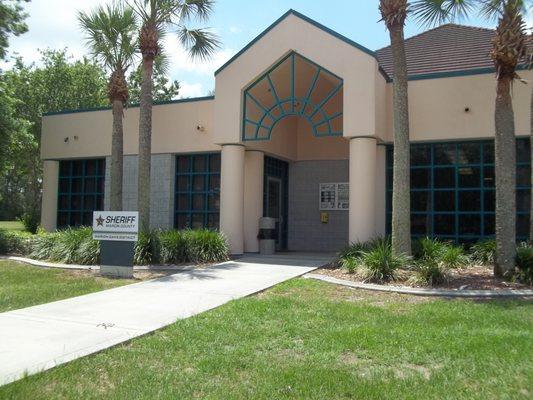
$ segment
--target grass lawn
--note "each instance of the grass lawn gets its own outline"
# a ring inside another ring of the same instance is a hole
[[[24,228],[23,224],[19,221],[0,221],[0,229],[10,230],[15,231],[22,231],[25,229]]]
[[[79,272],[48,269],[41,268],[8,261],[0,261],[0,312],[7,311],[67,298],[111,288],[134,282],[133,280],[116,280],[93,276],[86,272]]]
[[[533,393],[533,304],[523,301],[499,301],[489,302],[430,300],[391,294],[379,294],[342,288],[320,282],[298,279],[278,286],[262,294],[232,302],[212,311],[176,323],[151,335],[0,388],[0,399],[55,399],[312,399],[530,399]]]

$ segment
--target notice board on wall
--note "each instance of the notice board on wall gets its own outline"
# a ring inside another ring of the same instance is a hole
[[[319,183],[319,210],[349,210],[349,183]]]

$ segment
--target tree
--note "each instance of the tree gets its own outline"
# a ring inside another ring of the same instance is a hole
[[[489,18],[498,17],[498,23],[491,53],[495,66],[497,83],[494,120],[495,124],[495,167],[496,189],[496,257],[494,269],[495,276],[503,276],[511,273],[514,269],[516,250],[516,149],[514,115],[511,93],[513,82],[518,76],[516,72],[518,64],[526,54],[526,42],[525,25],[522,17],[526,10],[526,0],[419,0],[414,3],[415,11],[420,20],[429,24],[437,23],[460,16],[465,16],[476,10],[483,16]]]
[[[404,26],[408,12],[407,0],[380,0],[379,10],[390,35],[393,60],[393,122],[394,138],[393,161],[393,188],[392,211],[392,249],[397,254],[411,254],[410,188],[410,149],[409,130],[408,97],[407,66],[404,42]]]
[[[158,56],[162,54],[160,41],[164,35],[170,31],[176,32],[181,43],[188,51],[190,56],[205,59],[211,56],[218,46],[218,38],[204,28],[190,29],[186,25],[193,20],[206,21],[211,15],[214,4],[214,0],[130,0],[128,2],[137,14],[142,25],[139,34],[139,45],[142,56],[142,80],[140,98],[139,136],[138,191],[138,207],[140,219],[140,229],[145,232],[150,229],[150,184],[152,116],[153,94],[153,76],[154,62]]]
[[[516,150],[514,116],[511,93],[513,81],[518,77],[516,71],[517,65],[526,54],[525,31],[525,26],[522,16],[522,12],[524,4],[522,0],[503,0],[496,4],[491,4],[491,9],[485,9],[487,13],[496,13],[500,16],[491,53],[497,72],[497,83],[495,109],[495,168],[496,190],[496,256],[494,272],[496,276],[505,276],[514,270],[516,251]]]
[[[168,101],[176,99],[181,88],[179,82],[175,80],[171,81],[166,75],[164,65],[162,65],[158,57],[155,61],[153,77],[153,100],[157,102],[164,101]],[[129,91],[130,93],[130,104],[138,104],[140,101],[140,96],[142,80],[142,67],[141,65],[131,72],[128,79],[130,87]]]
[[[80,13],[78,17],[81,26],[87,36],[87,42],[94,56],[110,74],[109,80],[107,85],[108,97],[111,104],[113,117],[111,162],[110,173],[110,210],[122,210],[123,152],[123,127],[124,107],[127,103],[129,98],[128,85],[126,79],[126,73],[135,60],[137,27],[135,15],[132,9],[119,3],[113,3],[110,5],[97,7],[91,14]]]
[[[12,68],[1,75],[0,79],[11,101],[8,114],[18,124],[23,124],[23,128],[14,130],[16,136],[9,139],[10,146],[3,159],[7,167],[0,171],[0,214],[11,219],[19,216],[24,212],[39,213],[41,201],[42,169],[40,156],[41,119],[44,112],[97,107],[107,104],[105,87],[106,83],[105,74],[101,67],[85,58],[81,60],[74,60],[67,56],[67,50],[54,51],[45,49],[41,54],[41,66],[26,65],[20,57],[15,62]]]
[[[28,28],[25,22],[27,15],[23,10],[21,3],[28,2],[30,0],[13,0],[9,1],[0,1],[0,59],[5,59],[7,53],[6,51],[9,45],[8,39],[10,35],[18,36],[28,31]]]

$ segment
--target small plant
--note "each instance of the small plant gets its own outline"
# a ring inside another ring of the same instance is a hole
[[[447,245],[440,256],[440,260],[445,267],[452,269],[467,267],[470,263],[470,259],[467,254],[465,254],[464,248],[461,246]]]
[[[35,211],[30,211],[32,212],[27,212],[23,214],[20,218],[20,220],[24,226],[25,230],[26,231],[32,234],[36,234],[38,230],[39,226],[39,214]]]
[[[439,259],[446,250],[447,244],[437,239],[427,237],[414,241],[413,248],[413,252],[414,258],[418,260],[425,259]]]
[[[522,282],[529,285],[533,285],[533,247],[525,243],[521,243],[517,248],[516,260],[517,274],[518,279]]]
[[[485,240],[475,243],[471,248],[471,258],[474,263],[481,265],[490,265],[494,264],[496,249],[496,242],[493,240]]]
[[[447,281],[448,277],[447,268],[438,260],[434,258],[426,258],[415,261],[414,268],[415,274],[413,280],[416,283],[431,285],[432,286],[441,284]]]
[[[146,265],[158,263],[159,261],[160,248],[159,235],[157,231],[151,231],[147,233],[145,232],[138,234],[138,240],[135,245],[134,250],[134,265]]]
[[[354,274],[357,270],[359,267],[361,262],[361,258],[359,257],[350,257],[346,258],[343,258],[341,262],[341,267],[346,269],[349,274]]]
[[[32,240],[31,244],[31,248],[30,257],[39,260],[50,260],[51,258],[52,251],[56,243],[56,239],[59,233],[44,233],[38,235]]]
[[[345,261],[352,259],[360,259],[363,253],[372,249],[378,245],[383,241],[389,240],[382,238],[376,238],[370,240],[366,242],[353,242],[338,253],[336,260],[334,264],[340,267],[345,267],[344,265]]]
[[[379,240],[371,250],[363,252],[361,256],[361,275],[365,281],[372,281],[377,282],[394,280],[396,277],[396,271],[407,263],[407,257],[403,256],[393,255],[392,248],[390,241],[386,240]]]
[[[160,243],[160,262],[164,264],[180,264],[188,261],[187,256],[187,245],[184,233],[181,231],[174,230],[170,231],[161,232],[159,237]]]
[[[0,229],[0,254],[4,255],[7,254],[18,254],[22,255],[27,254],[30,244],[30,238],[28,234]]]
[[[205,229],[200,230],[188,230],[183,232],[185,238],[187,257],[188,261],[196,263],[205,263],[225,261],[229,259],[229,247],[226,238],[220,233],[216,231]]]

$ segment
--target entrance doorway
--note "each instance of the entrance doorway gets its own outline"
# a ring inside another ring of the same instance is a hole
[[[263,216],[276,219],[276,251],[282,251],[287,249],[287,236],[288,231],[287,227],[288,217],[288,163],[278,159],[270,157],[265,157],[264,180],[264,189]]]
[[[267,217],[273,218],[276,222],[275,228],[276,232],[276,250],[279,251],[281,250],[281,241],[282,233],[281,228],[283,223],[282,202],[282,183],[281,179],[272,177],[267,177],[267,200],[266,211]]]

